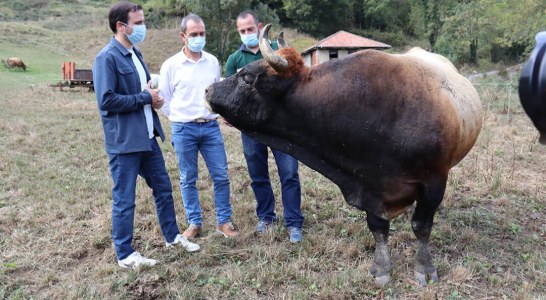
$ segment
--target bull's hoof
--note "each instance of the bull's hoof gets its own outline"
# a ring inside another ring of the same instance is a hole
[[[387,275],[377,276],[375,276],[375,280],[376,284],[382,287],[389,283],[391,279],[391,277],[388,273]]]
[[[382,287],[389,283],[391,278],[391,277],[388,270],[387,272],[384,268],[380,268],[374,263],[370,270],[371,275],[374,277],[376,284],[377,284]]]
[[[433,283],[438,282],[438,275],[436,271],[432,272],[433,273],[428,274],[424,274],[416,271],[414,273],[415,278],[419,283],[422,286],[427,286],[429,282],[430,283]],[[428,275],[429,279],[427,281],[427,275]]]

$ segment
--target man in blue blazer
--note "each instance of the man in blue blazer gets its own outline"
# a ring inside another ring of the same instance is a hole
[[[128,268],[136,268],[141,265],[154,266],[158,261],[143,256],[132,248],[136,182],[138,174],[144,178],[147,184],[152,189],[160,227],[168,247],[180,246],[189,252],[197,251],[200,247],[196,244],[190,242],[180,234],[176,221],[171,182],[166,169],[162,153],[156,140],[157,135],[164,141],[164,134],[156,110],[162,107],[163,99],[159,94],[159,90],[151,87],[150,74],[141,54],[135,46],[144,40],[146,32],[144,14],[140,5],[123,1],[113,5],[109,13],[109,25],[114,34],[109,43],[98,53],[93,66],[93,75],[94,87],[104,131],[105,146],[109,159],[110,171],[113,179],[112,226],[112,234],[119,267]]]

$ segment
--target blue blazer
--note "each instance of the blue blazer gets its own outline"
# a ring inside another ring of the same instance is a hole
[[[142,91],[139,76],[131,56],[132,54],[113,37],[110,42],[97,55],[92,68],[94,89],[103,126],[106,152],[110,154],[120,154],[152,150],[143,107],[153,101],[149,91]],[[159,137],[164,141],[164,133],[158,115],[152,107],[154,130],[154,135]],[[149,71],[143,60],[142,54],[134,46],[135,53],[145,69],[147,81],[151,80]]]

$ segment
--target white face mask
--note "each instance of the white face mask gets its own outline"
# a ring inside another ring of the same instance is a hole
[[[240,34],[241,40],[245,46],[250,47],[254,47],[258,45],[259,43],[258,37],[258,33],[257,32],[253,33],[252,33],[245,35]]]
[[[146,33],[146,25],[142,24],[143,25],[136,25],[132,26],[127,24],[123,24],[125,25],[132,28],[133,30],[132,34],[128,35],[126,34],[130,42],[134,45],[136,45],[140,43],[145,39]]]
[[[197,36],[198,37],[194,37],[188,38],[188,42],[187,45],[189,49],[193,52],[201,52],[206,44],[206,39],[203,35],[203,37]]]

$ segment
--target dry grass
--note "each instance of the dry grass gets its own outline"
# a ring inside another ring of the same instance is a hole
[[[409,225],[410,214],[404,215],[392,222],[390,243],[393,261],[393,281],[384,288],[377,287],[368,273],[373,257],[373,239],[365,224],[365,214],[346,205],[338,188],[322,176],[302,165],[300,173],[302,184],[305,238],[300,245],[289,244],[285,227],[277,225],[271,233],[259,237],[254,235],[255,205],[242,153],[239,131],[230,127],[222,126],[227,149],[235,221],[242,235],[233,241],[214,235],[215,216],[210,179],[202,163],[198,185],[204,212],[205,238],[198,240],[203,250],[194,255],[166,249],[157,224],[151,192],[141,180],[138,185],[135,227],[135,248],[161,261],[158,267],[137,271],[127,271],[117,268],[110,233],[111,180],[103,147],[102,131],[93,94],[77,90],[58,92],[45,87],[47,80],[41,78],[33,87],[24,84],[24,76],[40,76],[36,73],[8,72],[1,70],[0,76],[13,78],[9,86],[0,82],[0,91],[3,96],[0,124],[0,298],[16,299],[39,298],[69,299],[168,298],[193,299],[545,299],[546,273],[546,183],[544,175],[546,167],[546,147],[537,144],[537,134],[522,111],[514,91],[489,85],[503,81],[493,78],[482,79],[478,84],[486,115],[483,129],[474,150],[451,172],[443,208],[437,214],[431,245],[441,282],[424,288],[413,281],[414,236]],[[91,65],[90,58],[109,37],[103,30],[75,31],[73,35],[56,39],[54,32],[44,28],[36,38],[58,53],[69,53],[68,59]],[[157,66],[178,48],[169,31],[151,31],[149,43],[143,49],[146,59]],[[178,183],[176,159],[171,145],[167,142],[162,145],[175,193],[175,204],[181,230],[186,226]],[[25,24],[17,34],[26,36],[25,41],[32,41],[36,24]],[[271,161],[275,194],[281,194],[274,165]],[[44,55],[43,49],[31,44],[22,44],[28,49]],[[12,36],[4,35],[0,42],[13,46]],[[63,46],[80,40],[77,50]],[[0,24],[0,28],[20,28],[12,24]],[[163,126],[169,131],[168,121],[163,119]],[[283,211],[278,200],[277,212]]]

